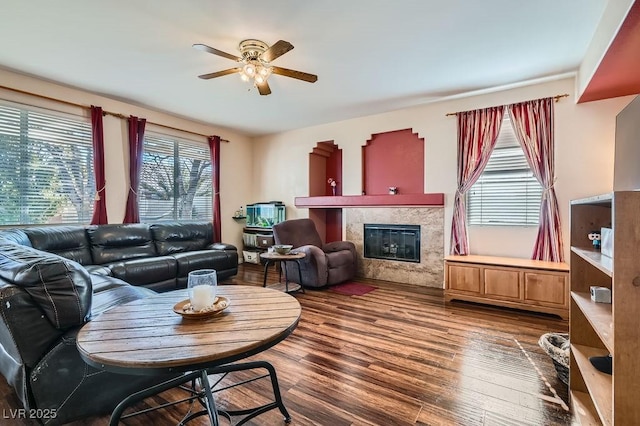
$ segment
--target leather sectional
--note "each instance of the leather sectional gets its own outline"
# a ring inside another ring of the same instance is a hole
[[[55,415],[39,420],[46,424],[61,424],[89,416],[107,413],[127,395],[167,378],[119,375],[94,369],[82,361],[76,348],[75,337],[81,326],[93,317],[119,304],[145,297],[157,291],[162,292],[186,287],[188,272],[199,269],[216,269],[219,281],[237,274],[238,256],[235,246],[224,244],[212,244],[212,225],[207,222],[173,223],[85,226],[46,226],[0,230],[0,370],[26,409]]]

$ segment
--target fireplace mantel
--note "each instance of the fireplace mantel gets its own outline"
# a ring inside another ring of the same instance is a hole
[[[376,207],[399,206],[444,207],[444,193],[429,193],[427,194],[404,194],[388,195],[384,194],[378,195],[354,195],[332,196],[300,197],[296,197],[294,203],[296,207],[311,208],[332,208],[355,207]]]

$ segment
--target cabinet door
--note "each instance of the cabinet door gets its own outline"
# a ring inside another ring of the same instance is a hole
[[[510,269],[497,269],[486,267],[484,269],[484,292],[486,296],[501,299],[521,300],[521,291],[520,274],[518,270]]]
[[[447,270],[448,279],[447,282],[447,290],[458,291],[471,292],[480,294],[482,291],[480,277],[480,268],[477,266],[466,266],[455,264],[449,264]]]
[[[526,271],[524,274],[525,292],[525,301],[532,304],[537,304],[546,306],[561,307],[568,307],[568,299],[569,295],[568,286],[568,274],[558,273],[547,273]]]

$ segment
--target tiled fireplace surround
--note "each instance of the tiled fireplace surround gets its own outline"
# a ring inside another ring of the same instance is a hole
[[[443,288],[444,278],[444,209],[440,207],[345,207],[343,211],[346,219],[346,240],[351,241],[355,244],[358,255],[358,276],[375,279],[399,282],[430,287]],[[364,223],[373,224],[401,224],[420,225],[421,229],[420,263],[416,263],[388,260],[364,258]]]

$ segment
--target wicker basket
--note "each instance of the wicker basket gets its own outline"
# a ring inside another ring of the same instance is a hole
[[[541,336],[539,340],[539,345],[552,359],[558,378],[564,383],[568,385],[569,377],[569,350],[570,344],[569,339],[569,335],[565,333],[548,333]]]

